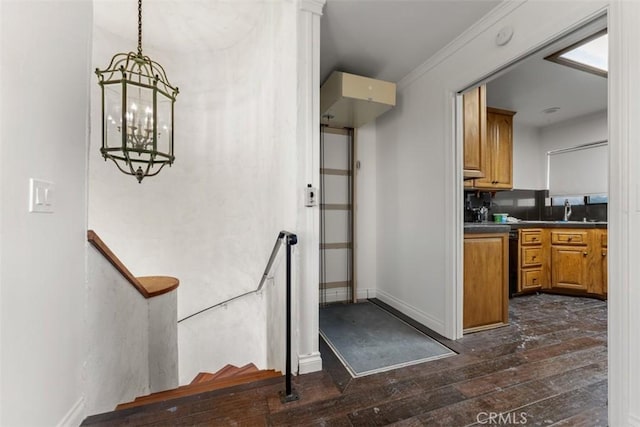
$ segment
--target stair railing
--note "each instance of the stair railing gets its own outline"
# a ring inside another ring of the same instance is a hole
[[[230,302],[248,295],[260,292],[269,276],[270,271],[277,256],[279,249],[283,242],[286,244],[286,348],[285,371],[285,391],[280,393],[280,398],[283,403],[299,400],[299,396],[292,386],[291,357],[291,247],[297,244],[297,235],[287,231],[280,231],[277,238],[257,289],[241,294],[210,306],[177,321],[179,323],[205,312],[220,306],[223,306]]]

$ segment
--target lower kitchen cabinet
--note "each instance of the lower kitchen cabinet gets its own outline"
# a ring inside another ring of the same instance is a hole
[[[472,332],[508,324],[508,233],[479,233],[477,234],[465,234],[464,241],[464,287],[463,310],[463,324],[464,332]]]
[[[587,292],[589,283],[588,279],[589,275],[588,254],[587,247],[572,247],[552,245],[551,250],[551,289],[568,289]]]
[[[594,251],[592,264],[590,268],[593,272],[594,277],[591,288],[588,292],[600,294],[606,296],[608,292],[608,234],[607,230],[598,230],[594,244]]]
[[[517,289],[518,293],[525,293],[535,291],[545,291],[606,297],[607,293],[607,229],[553,228],[543,228],[527,229],[519,229],[518,254],[518,278]]]
[[[547,282],[545,273],[546,269],[545,240],[545,235],[542,229],[537,228],[533,229],[523,229],[519,230],[518,261],[518,292],[539,291]]]

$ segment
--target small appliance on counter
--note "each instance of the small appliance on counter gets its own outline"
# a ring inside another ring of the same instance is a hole
[[[488,208],[484,206],[483,207],[477,208],[473,208],[471,209],[473,222],[477,222],[478,223],[483,222],[487,222],[488,220]]]

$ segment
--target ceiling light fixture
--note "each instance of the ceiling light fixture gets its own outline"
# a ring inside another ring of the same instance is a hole
[[[102,92],[102,144],[101,153],[105,160],[111,159],[122,172],[136,177],[139,183],[144,177],[157,175],[164,166],[174,162],[174,103],[179,92],[178,88],[170,85],[162,66],[142,53],[142,0],[138,0],[138,41],[137,52],[121,53],[115,54],[106,70],[95,69]]]
[[[559,111],[560,109],[560,107],[550,107],[543,110],[542,111],[543,113],[548,114],[553,114]]]

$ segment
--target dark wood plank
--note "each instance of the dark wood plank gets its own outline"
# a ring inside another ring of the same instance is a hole
[[[325,344],[320,346],[325,366],[323,371],[294,378],[294,387],[301,395],[300,401],[282,404],[278,396],[284,385],[280,382],[261,382],[181,398],[91,417],[83,425],[141,425],[351,426],[393,425],[398,426],[456,426],[477,425],[491,415],[522,424],[525,416],[528,425],[585,426],[607,426],[607,306],[604,300],[544,294],[515,298],[510,301],[510,326],[467,335],[453,344],[459,355],[360,378],[351,378]],[[425,329],[425,333],[447,344],[446,340]]]

